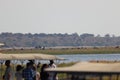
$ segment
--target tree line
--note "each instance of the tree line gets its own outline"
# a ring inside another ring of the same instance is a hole
[[[111,35],[107,34],[103,37],[99,35],[96,36],[93,34],[86,33],[79,35],[76,33],[70,34],[64,33],[66,34],[57,33],[59,34],[54,33],[56,34],[49,34],[41,33],[37,34],[39,33],[34,34],[28,33],[25,34],[21,33],[9,33],[5,32],[7,33],[1,33],[0,36],[0,42],[5,44],[5,47],[37,47],[37,46],[39,47],[44,46],[48,47],[59,46],[119,46],[120,44],[120,36],[117,37],[113,35],[114,36],[109,36]]]

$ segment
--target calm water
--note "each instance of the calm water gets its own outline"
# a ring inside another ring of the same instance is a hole
[[[72,55],[55,55],[58,57],[64,58],[67,60],[63,60],[59,61],[59,63],[63,63],[64,62],[65,63],[70,62],[83,61],[96,60],[103,60],[116,61],[114,60],[119,61],[120,61],[120,54],[76,54]],[[37,63],[39,62],[44,63],[49,63],[49,61],[47,60],[43,61],[45,60],[38,60]],[[14,62],[20,64],[21,62],[22,61],[14,61],[13,59]],[[25,64],[29,61],[26,60],[24,62],[23,60],[23,64]]]
[[[61,57],[66,59],[68,59],[63,62],[70,62],[83,61],[96,60],[103,60],[116,61],[114,60],[120,61],[120,54],[78,54],[74,55],[57,55],[55,56]]]

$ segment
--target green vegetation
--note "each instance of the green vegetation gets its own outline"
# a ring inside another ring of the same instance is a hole
[[[62,55],[67,54],[67,55],[72,54],[105,54],[116,53],[120,53],[120,48],[110,47],[102,47],[100,48],[68,48],[54,49],[44,49],[46,50],[38,49],[17,49],[3,50],[0,51],[2,53],[39,53],[50,54],[54,54],[52,55],[57,54],[55,55],[60,54],[64,54]]]
[[[99,35],[95,36],[94,34],[85,33],[80,35],[76,33],[68,34],[67,33],[63,34],[59,33],[59,34],[54,33],[56,34],[49,34],[41,33],[37,34],[36,32],[36,34],[26,33],[27,34],[19,33],[11,33],[5,32],[7,33],[1,33],[0,36],[0,42],[5,44],[4,47],[31,47],[39,48],[46,47],[64,46],[75,46],[73,47],[80,46],[119,46],[120,44],[120,37],[118,36],[119,37],[115,36],[111,36],[108,34],[107,34],[103,37],[102,37]]]

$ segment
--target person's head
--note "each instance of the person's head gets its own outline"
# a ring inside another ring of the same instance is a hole
[[[35,64],[34,60],[29,60],[30,65],[33,67]]]
[[[10,60],[6,60],[5,63],[6,66],[10,66]]]
[[[16,71],[20,71],[24,68],[20,65],[17,65],[16,70]]]
[[[36,62],[33,60],[29,60],[30,63],[33,64]]]
[[[47,64],[43,64],[41,68],[41,71],[44,71],[45,68],[48,68],[48,65]]]
[[[50,64],[53,64],[55,62],[52,60],[50,60]]]
[[[29,61],[26,65],[27,68],[32,68],[32,65]]]

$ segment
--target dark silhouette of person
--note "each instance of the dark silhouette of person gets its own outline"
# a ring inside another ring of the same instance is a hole
[[[16,73],[15,74],[16,80],[23,80],[22,75],[22,71],[23,67],[21,65],[17,65],[16,68]]]
[[[33,80],[34,75],[33,72],[31,63],[27,63],[26,66],[26,68],[22,71],[22,75],[24,79],[25,80]]]
[[[6,65],[6,69],[4,74],[3,77],[4,80],[13,80],[14,76],[14,73],[10,65],[11,61],[10,60],[6,60],[5,65]]]
[[[40,76],[41,80],[48,80],[49,74],[46,72],[45,71],[46,68],[48,68],[48,65],[47,64],[43,64],[41,68]]]
[[[49,72],[49,78],[47,79],[52,80],[58,80],[58,78],[57,73],[53,72]],[[56,68],[56,66],[53,60],[50,60],[49,67],[50,68]]]

